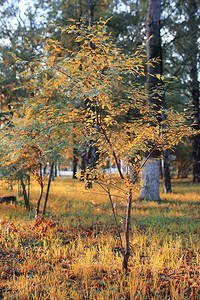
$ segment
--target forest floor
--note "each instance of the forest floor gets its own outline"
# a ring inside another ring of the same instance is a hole
[[[57,178],[52,184],[45,220],[34,220],[35,208],[39,190],[35,183],[31,183],[31,211],[26,211],[22,204],[22,198],[18,196],[18,187],[14,186],[13,191],[6,190],[4,185],[0,183],[0,193],[6,195],[16,195],[18,199],[17,204],[0,204],[0,299],[8,300],[21,299],[49,299],[53,300],[68,299],[158,299],[200,299],[200,185],[191,183],[191,179],[172,181],[173,194],[161,194],[161,203],[143,201],[139,202],[135,192],[132,210],[130,247],[131,255],[129,261],[129,272],[126,276],[122,270],[122,258],[119,246],[119,240],[116,234],[115,225],[108,199],[104,192],[95,184],[93,189],[84,191],[82,182],[66,178]],[[121,232],[123,233],[124,205],[124,200],[119,193],[113,198]]]

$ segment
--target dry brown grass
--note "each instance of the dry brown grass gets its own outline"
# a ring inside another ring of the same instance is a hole
[[[125,276],[121,270],[122,259],[109,204],[107,199],[97,185],[89,192],[83,191],[81,182],[63,178],[57,180],[53,183],[47,211],[48,215],[44,222],[34,223],[34,209],[39,188],[33,184],[31,191],[31,197],[32,211],[28,212],[20,205],[7,204],[1,204],[0,209],[0,299],[92,299],[200,299],[200,293],[200,201],[199,195],[200,187],[189,182],[174,181],[174,193],[169,195],[161,194],[162,204],[158,204],[154,202],[139,202],[135,199],[132,211],[131,254],[129,265],[129,275]],[[123,205],[122,200],[116,196],[118,221],[123,221]],[[12,193],[17,195],[17,186]]]

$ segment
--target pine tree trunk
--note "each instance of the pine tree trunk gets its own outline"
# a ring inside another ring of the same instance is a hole
[[[163,183],[163,189],[164,193],[171,193],[172,191],[171,185],[171,181],[169,167],[168,154],[168,150],[164,150],[163,152],[162,165]]]
[[[200,95],[198,77],[198,42],[197,42],[199,30],[198,28],[197,11],[198,10],[196,0],[189,0],[188,3],[188,12],[189,20],[188,18],[189,35],[190,49],[193,49],[190,53],[190,77],[191,91],[193,107],[193,124],[194,122],[193,128],[199,130],[200,128]],[[193,145],[193,182],[200,182],[200,135],[194,136]]]
[[[160,162],[158,158],[150,158],[145,165],[141,173],[141,180],[142,184],[143,184],[141,188],[140,193],[139,199],[141,200],[160,201],[159,190],[159,176]]]
[[[152,105],[152,109],[158,113],[160,111],[162,104],[162,100],[158,94],[156,94],[155,89],[157,85],[163,83],[154,75],[158,74],[162,74],[162,52],[161,45],[160,28],[161,6],[161,0],[149,0],[148,14],[147,19],[147,40],[148,38],[147,47],[147,60],[150,61],[156,58],[160,58],[160,62],[153,65],[148,64],[147,67],[148,74],[147,75],[147,89],[149,93],[149,104]],[[159,165],[160,167],[158,156],[159,152],[153,151],[151,156],[141,172],[141,180],[142,184],[139,199],[144,199],[149,200],[160,201],[159,190]],[[157,119],[161,120],[161,116],[159,114]]]
[[[169,152],[167,149],[162,152],[162,156],[163,155],[161,162],[162,175],[163,187],[163,192],[166,193],[171,193],[172,191],[171,184],[171,180],[169,166]],[[165,131],[166,127],[165,124],[162,124],[161,127],[161,133],[163,137],[165,135]],[[162,120],[164,121],[166,120],[166,116],[164,111],[163,110],[162,116]],[[165,99],[163,96],[163,109],[165,109]]]
[[[193,148],[193,182],[200,182],[200,135],[198,135],[194,137]]]

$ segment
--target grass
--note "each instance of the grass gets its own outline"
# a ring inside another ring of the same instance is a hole
[[[53,182],[47,210],[47,216],[44,222],[35,223],[34,219],[36,200],[38,196],[38,186],[33,183],[31,189],[31,211],[27,212],[21,205],[7,204],[0,204],[0,299],[8,300],[21,299],[134,299],[200,299],[200,185],[192,183],[188,180],[173,180],[173,193],[168,195],[161,193],[162,204],[137,200],[138,193],[134,193],[134,201],[132,209],[131,234],[131,256],[129,262],[129,275],[125,276],[122,271],[122,259],[119,249],[119,243],[115,230],[113,218],[108,200],[96,183],[91,191],[83,190],[83,183],[66,178],[58,178]],[[119,197],[112,198],[116,204],[117,216],[122,232],[123,230],[123,200]],[[12,194],[17,196],[17,189],[15,185]],[[2,188],[2,194],[12,193]],[[19,198],[18,204],[23,199]]]

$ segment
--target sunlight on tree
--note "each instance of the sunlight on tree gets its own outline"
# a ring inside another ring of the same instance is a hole
[[[30,171],[37,175],[44,160],[54,162],[66,149],[73,148],[75,138],[77,145],[87,141],[95,143],[100,157],[93,167],[87,165],[87,180],[97,179],[97,181],[107,194],[110,201],[115,220],[123,258],[123,267],[127,273],[128,260],[130,255],[129,239],[132,192],[136,187],[135,183],[139,178],[140,171],[148,161],[153,150],[172,149],[183,137],[192,135],[193,130],[185,124],[185,115],[170,109],[166,112],[166,120],[159,122],[157,116],[162,111],[155,111],[148,101],[148,93],[144,87],[138,84],[138,78],[145,75],[146,57],[141,49],[131,55],[124,55],[113,43],[110,35],[106,34],[106,22],[101,21],[92,27],[87,27],[79,23],[75,23],[65,28],[61,28],[64,38],[73,40],[75,47],[73,51],[65,47],[63,43],[50,38],[47,40],[45,55],[36,61],[32,67],[33,72],[23,72],[28,82],[25,87],[30,95],[15,112],[11,125],[2,129],[1,133],[2,143],[2,148],[6,147],[7,151],[3,153],[2,165],[19,163],[19,168],[25,168],[22,161],[25,156]],[[113,189],[120,190],[123,195],[126,208],[125,233],[125,247],[123,242],[115,214],[112,198]],[[109,161],[117,166],[119,179],[102,171]],[[127,175],[123,173],[120,163],[123,158],[128,170]],[[165,135],[160,135],[160,123],[165,123]],[[38,148],[40,152],[39,156],[31,150]],[[142,164],[143,153],[148,154]]]

